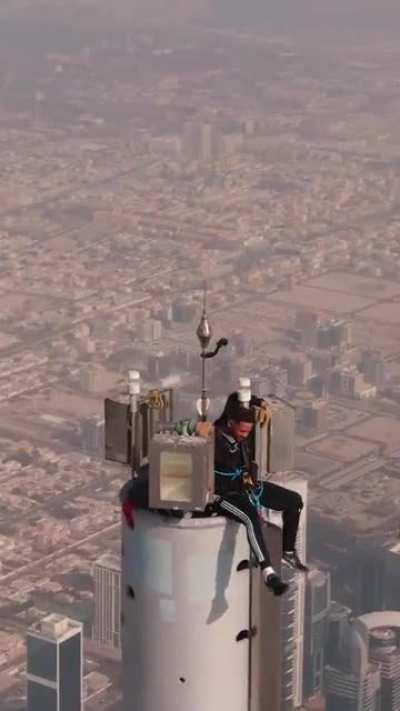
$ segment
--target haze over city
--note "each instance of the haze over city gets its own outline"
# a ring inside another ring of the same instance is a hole
[[[100,633],[99,599],[103,570],[118,581],[121,531],[119,491],[130,475],[127,468],[104,458],[104,398],[126,399],[128,370],[139,370],[144,390],[174,383],[177,418],[196,417],[195,403],[201,392],[199,348],[196,334],[206,282],[208,312],[215,335],[229,338],[229,346],[209,367],[210,412],[216,416],[241,375],[250,377],[260,396],[275,393],[296,408],[294,476],[301,479],[307,492],[307,524],[303,548],[313,574],[299,586],[295,610],[300,619],[295,650],[280,639],[283,664],[294,655],[289,697],[272,711],[400,711],[400,482],[400,74],[400,5],[394,0],[247,0],[69,0],[1,0],[0,13],[0,711],[27,709],[27,631],[53,613],[83,624],[85,711],[122,711],[120,626],[108,640]],[[340,690],[350,678],[355,694],[347,699]],[[316,588],[325,596],[318,613],[313,609]],[[334,644],[339,619],[343,635],[339,647]]]

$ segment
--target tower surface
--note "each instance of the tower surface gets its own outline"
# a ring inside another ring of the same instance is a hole
[[[244,526],[223,517],[173,519],[154,511],[139,510],[135,517],[135,530],[129,528],[124,519],[122,525],[122,642],[124,711],[222,711],[249,711],[249,628],[251,591],[248,570],[236,570],[240,562],[249,560],[249,547]]]

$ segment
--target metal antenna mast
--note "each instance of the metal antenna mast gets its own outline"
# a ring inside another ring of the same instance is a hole
[[[200,417],[200,421],[207,422],[207,413],[210,402],[207,396],[205,360],[216,356],[221,347],[226,346],[229,341],[225,338],[219,339],[214,350],[215,351],[207,351],[212,335],[212,330],[208,318],[206,310],[207,287],[205,283],[203,295],[203,309],[199,325],[196,332],[201,348],[200,356],[202,360],[201,378],[202,384],[201,397],[197,402],[197,409]]]

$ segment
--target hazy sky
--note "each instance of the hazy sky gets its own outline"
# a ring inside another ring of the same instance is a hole
[[[400,24],[400,3],[396,0],[328,0],[112,0],[113,12],[121,11],[132,16],[132,20],[145,10],[147,16],[171,17],[175,15],[190,14],[194,17],[204,16],[205,8],[209,9],[208,18],[214,17],[215,21],[252,23],[261,21],[282,23],[293,28],[314,29],[320,27],[359,30],[366,28],[384,30],[391,34],[398,31]],[[77,8],[96,22],[96,9],[110,11],[110,3],[106,0],[71,0],[67,3],[63,0],[32,0],[30,4],[23,0],[1,0],[0,16],[16,16],[44,20],[50,14],[68,16]]]

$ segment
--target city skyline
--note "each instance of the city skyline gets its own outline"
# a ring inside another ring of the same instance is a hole
[[[276,394],[296,407],[295,457],[292,474],[307,484],[307,559],[322,576],[329,575],[329,598],[361,620],[368,614],[399,610],[400,400],[400,190],[398,42],[400,7],[392,0],[311,0],[239,3],[234,0],[171,0],[168,14],[161,0],[107,1],[13,0],[0,6],[0,439],[0,677],[1,711],[23,711],[27,702],[27,631],[51,614],[82,623],[85,711],[120,711],[122,669],[109,635],[119,647],[117,588],[113,591],[114,616],[111,624],[96,560],[120,555],[120,506],[117,494],[128,476],[124,466],[104,461],[104,398],[127,399],[128,370],[138,369],[145,389],[174,384],[177,417],[194,417],[201,386],[196,327],[200,316],[204,282],[214,332],[229,339],[229,347],[208,369],[211,414],[216,416],[241,376],[249,376],[258,395]],[[297,675],[293,693],[298,704],[324,704],[318,673],[326,663],[325,645],[306,651],[320,630],[318,612],[307,607],[307,584],[295,599],[299,613]],[[379,681],[387,699],[389,680],[374,672],[380,642],[351,637],[365,658],[367,683]],[[342,664],[329,664],[332,685],[344,674]],[[395,647],[388,624],[383,640]],[[309,702],[307,688],[319,697]]]

